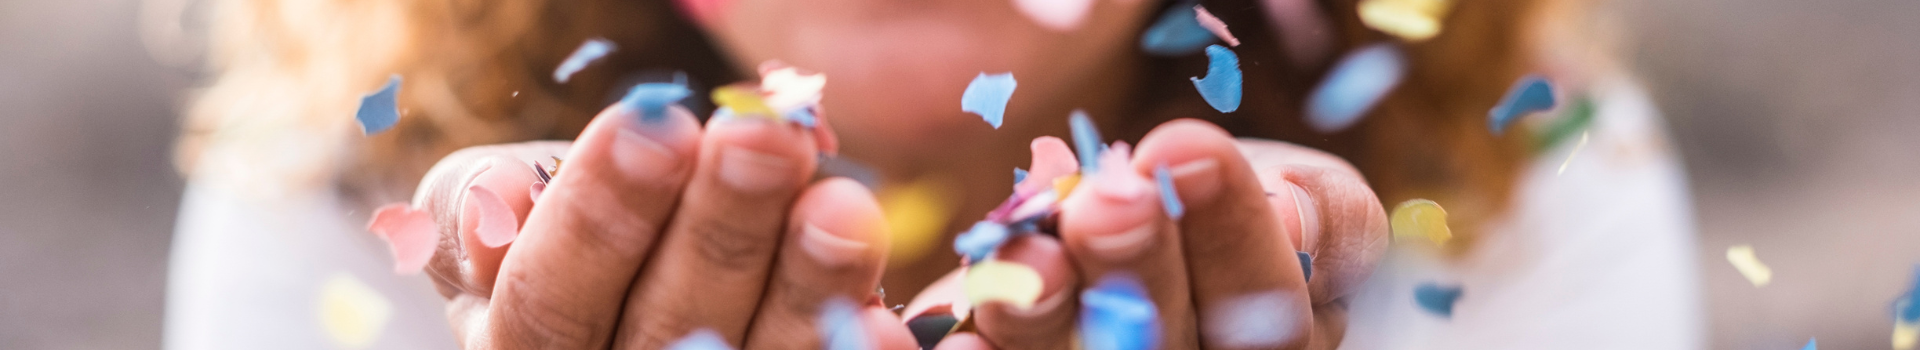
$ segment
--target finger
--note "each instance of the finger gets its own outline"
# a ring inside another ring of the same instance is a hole
[[[679,107],[668,108],[666,117],[643,121],[638,107],[624,102],[602,112],[577,138],[558,177],[547,187],[502,264],[489,315],[490,344],[502,348],[604,348],[611,337],[627,289],[657,237],[692,169],[693,154],[697,154],[700,131],[692,114]]]
[[[1037,271],[1043,281],[1040,296],[1031,306],[1023,308],[1000,301],[989,301],[975,307],[972,316],[981,336],[1002,349],[1012,350],[1029,349],[1066,349],[1071,347],[1069,338],[1061,335],[1071,333],[1077,308],[1078,277],[1063,246],[1055,238],[1038,235],[1025,235],[1010,240],[998,250],[996,259],[1028,266]]]
[[[764,290],[790,205],[815,169],[816,146],[810,131],[793,124],[761,118],[718,118],[710,122],[701,147],[700,160],[660,246],[630,290],[616,344],[622,348],[654,349],[695,328],[711,328],[733,344],[740,344]]]
[[[432,223],[416,228],[399,227],[376,219],[374,225],[383,230],[423,230],[428,232],[388,233],[405,235],[420,234],[433,237],[423,243],[432,245],[431,260],[426,261],[425,268],[445,297],[451,298],[458,293],[488,294],[497,272],[500,260],[533,205],[527,194],[527,185],[534,180],[528,162],[563,154],[569,142],[545,141],[472,147],[455,152],[443,158],[422,179],[412,204],[407,206],[383,208],[375,215],[383,219],[416,214]],[[409,248],[395,241],[397,251]],[[427,257],[408,257],[415,260]]]
[[[1147,178],[1127,165],[1125,147],[1116,147],[1104,155],[1096,172],[1086,176],[1061,204],[1060,231],[1069,254],[1082,272],[1082,285],[1090,285],[1108,276],[1127,275],[1136,276],[1159,311],[1163,349],[1198,348],[1199,342],[1193,330],[1194,322],[1187,268],[1183,260],[1178,230],[1163,210],[1158,192]]]
[[[935,347],[934,350],[994,350],[996,349],[981,337],[973,333],[956,333],[948,336]]]
[[[866,301],[873,297],[884,265],[888,236],[883,214],[871,193],[861,184],[845,178],[832,178],[814,185],[797,199],[786,230],[786,244],[781,245],[771,279],[743,347],[753,349],[792,348],[818,348],[818,332],[814,324],[824,303],[831,299]]]
[[[1253,139],[1239,139],[1238,146],[1253,165],[1263,186],[1273,189],[1289,188],[1292,194],[1269,196],[1275,212],[1282,216],[1290,213],[1300,217],[1299,221],[1282,224],[1297,225],[1300,236],[1293,239],[1297,245],[1314,256],[1314,277],[1309,285],[1316,305],[1348,296],[1364,281],[1385,253],[1389,240],[1389,225],[1382,205],[1358,170],[1336,156],[1317,150],[1282,142]]]
[[[1296,216],[1276,217],[1262,186],[1230,135],[1209,123],[1181,119],[1161,126],[1143,138],[1133,169],[1147,172],[1164,165],[1187,210],[1179,225],[1194,296],[1203,343],[1210,349],[1268,349],[1286,347],[1305,341],[1312,327],[1307,282],[1289,235],[1300,226],[1281,225]]]

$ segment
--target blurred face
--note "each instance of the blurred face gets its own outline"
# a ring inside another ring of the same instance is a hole
[[[1024,14],[1012,1],[950,0],[680,0],[680,4],[733,56],[741,71],[751,72],[761,61],[779,60],[801,68],[824,72],[828,78],[824,107],[851,154],[874,161],[936,153],[993,136],[996,131],[972,114],[960,112],[960,95],[977,73],[1013,72],[1019,83],[1001,131],[1024,130],[1011,135],[1027,135],[1036,127],[1057,127],[1071,108],[1095,108],[1111,95],[1096,92],[1121,90],[1089,88],[1093,83],[1125,76],[1125,61],[1136,44],[1137,27],[1153,2],[1142,0],[1087,0],[1091,7],[1075,27],[1062,30],[1043,26]]]

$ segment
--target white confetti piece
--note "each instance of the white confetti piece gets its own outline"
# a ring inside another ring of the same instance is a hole
[[[1736,245],[1727,249],[1727,259],[1738,271],[1756,287],[1763,287],[1771,281],[1772,271],[1756,257],[1753,247],[1747,245]]]

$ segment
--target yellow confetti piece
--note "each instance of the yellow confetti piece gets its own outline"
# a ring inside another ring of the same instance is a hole
[[[1896,321],[1892,335],[1892,346],[1894,350],[1910,350],[1915,346],[1916,338],[1920,338],[1920,324]]]
[[[730,85],[715,89],[712,93],[712,99],[716,105],[731,109],[736,116],[745,116],[754,115],[772,118],[777,117],[773,110],[766,104],[757,90],[735,85]]]
[[[1737,245],[1728,248],[1726,256],[1729,262],[1747,279],[1756,287],[1763,287],[1771,281],[1772,271],[1758,259],[1752,247],[1748,245]]]
[[[970,305],[982,305],[988,301],[1002,301],[1023,310],[1031,307],[1040,295],[1044,283],[1037,271],[1023,264],[990,260],[968,266],[965,284],[965,291]]]
[[[363,348],[369,345],[376,339],[392,316],[392,307],[389,301],[368,285],[346,273],[337,273],[327,279],[321,288],[318,305],[321,324],[328,335],[337,343],[346,348]]]
[[[1064,200],[1073,190],[1081,179],[1081,175],[1077,173],[1058,177],[1053,180],[1053,186],[1058,198]]]
[[[948,191],[946,182],[938,178],[925,178],[900,186],[884,189],[879,197],[891,233],[889,261],[893,264],[901,264],[918,260],[931,251],[943,236],[942,232],[947,226],[953,209],[951,205],[954,201]]]
[[[1363,0],[1358,5],[1359,18],[1369,27],[1393,35],[1410,42],[1424,41],[1437,35],[1442,29],[1442,21],[1451,5],[1449,0]]]
[[[1413,239],[1423,237],[1428,239],[1437,245],[1445,245],[1452,237],[1445,210],[1438,204],[1430,200],[1422,199],[1414,199],[1400,203],[1393,211],[1391,215],[1390,227],[1396,240]]]

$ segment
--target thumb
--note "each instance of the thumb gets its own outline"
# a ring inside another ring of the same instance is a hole
[[[387,239],[394,253],[397,272],[405,274],[424,270],[434,281],[443,296],[451,299],[462,293],[485,297],[490,295],[501,261],[532,207],[538,180],[534,164],[542,164],[551,169],[555,163],[552,157],[563,154],[571,143],[562,141],[531,142],[471,147],[450,154],[434,165],[423,178],[411,203],[388,205],[375,213],[369,229]]]

